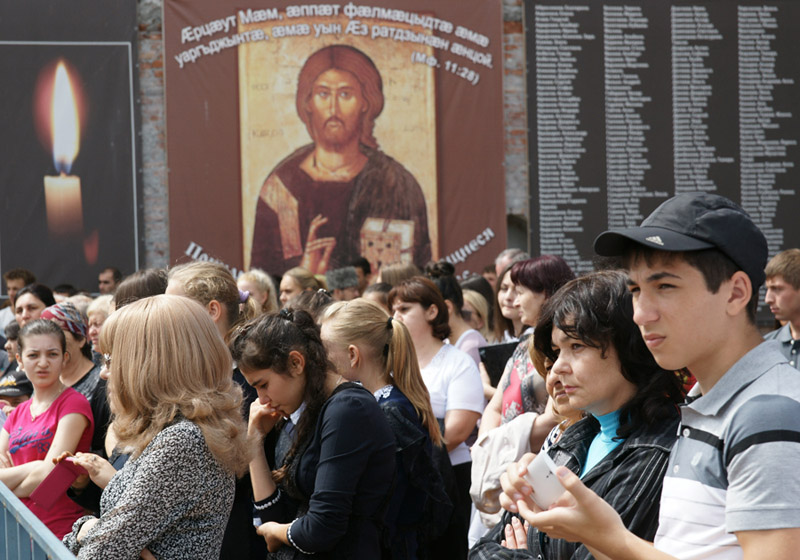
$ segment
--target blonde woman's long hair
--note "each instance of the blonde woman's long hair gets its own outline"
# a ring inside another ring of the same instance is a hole
[[[104,325],[101,335],[101,347],[112,356],[109,381],[109,401],[114,414],[113,429],[122,445],[132,450],[133,456],[138,456],[157,434],[177,420],[183,418],[192,422],[200,428],[211,453],[227,470],[238,475],[246,471],[249,459],[247,429],[241,414],[242,392],[232,379],[230,354],[208,312],[196,302],[186,297],[159,295],[134,302],[113,313]]]
[[[247,298],[246,302],[241,302],[238,286],[230,271],[223,265],[218,263],[205,261],[196,261],[176,266],[169,270],[168,276],[169,282],[175,282],[181,285],[186,296],[206,306],[214,299],[225,307],[227,323],[227,330],[228,336],[239,324],[255,317],[260,313],[259,306],[253,298]]]
[[[369,352],[372,358],[382,364],[384,376],[406,396],[414,407],[423,425],[429,432],[432,442],[436,445],[442,445],[444,441],[436,418],[432,410],[429,393],[422,378],[414,346],[410,334],[404,324],[391,318],[383,308],[373,302],[361,298],[348,302],[338,302],[331,305],[326,311],[321,322],[329,326],[336,343],[343,344],[362,344],[361,349]]]

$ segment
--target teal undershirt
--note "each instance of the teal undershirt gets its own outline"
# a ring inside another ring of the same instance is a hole
[[[607,456],[612,451],[622,443],[622,439],[616,439],[619,426],[620,411],[617,410],[605,415],[595,417],[598,421],[600,425],[600,431],[594,438],[589,448],[587,455],[586,460],[580,475],[582,477]]]

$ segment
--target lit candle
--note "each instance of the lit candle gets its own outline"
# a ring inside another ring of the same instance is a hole
[[[51,115],[54,162],[59,176],[44,176],[45,196],[48,226],[51,235],[65,235],[81,233],[83,229],[83,223],[80,179],[76,176],[67,175],[78,152],[80,137],[80,129],[77,105],[65,65],[61,61],[56,70]]]

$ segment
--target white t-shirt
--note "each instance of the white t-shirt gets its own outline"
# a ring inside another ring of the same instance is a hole
[[[480,363],[480,355],[478,349],[487,345],[486,339],[482,336],[480,332],[474,329],[470,329],[465,331],[454,344],[454,347],[464,352],[470,356],[477,365]]]
[[[422,376],[430,395],[433,413],[438,418],[444,418],[447,411],[452,410],[467,410],[482,413],[486,405],[483,394],[483,387],[478,369],[474,362],[468,355],[449,344],[445,344],[434,357],[427,366],[421,369]],[[459,446],[452,450],[449,454],[452,466],[471,461],[470,454],[466,444],[462,442]]]

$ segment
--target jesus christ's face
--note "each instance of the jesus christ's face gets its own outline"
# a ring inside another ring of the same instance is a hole
[[[311,126],[315,140],[330,149],[336,150],[359,138],[361,130],[362,116],[366,109],[366,105],[359,82],[350,72],[334,69],[330,69],[319,75],[313,84],[311,98],[308,106],[311,118]]]

